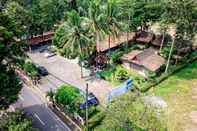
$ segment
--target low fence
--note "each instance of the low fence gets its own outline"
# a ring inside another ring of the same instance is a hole
[[[117,87],[116,87],[111,91],[107,94],[107,99],[106,102],[107,100],[107,104],[111,102],[113,97],[118,96],[125,93],[131,89],[132,87],[132,81],[133,80],[129,79],[122,84]]]
[[[74,114],[72,115],[68,113],[66,113],[64,108],[63,105],[58,104],[55,102],[52,103],[54,104],[49,104],[49,108],[65,123],[67,124],[72,131],[82,131],[82,130],[81,126],[82,128],[84,123],[83,119],[82,121],[79,121],[83,118],[79,118],[79,115]]]

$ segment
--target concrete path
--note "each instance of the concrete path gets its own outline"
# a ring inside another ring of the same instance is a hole
[[[103,80],[92,77],[89,76],[89,71],[84,69],[83,70],[84,74],[84,78],[82,80],[80,72],[80,67],[77,63],[76,61],[72,60],[65,59],[64,57],[60,56],[57,55],[50,58],[48,58],[44,57],[44,53],[40,53],[39,51],[33,51],[35,52],[28,53],[29,57],[31,58],[33,62],[39,65],[44,66],[49,72],[50,74],[51,75],[46,78],[44,78],[48,83],[49,85],[49,82],[54,85],[55,86],[47,86],[47,82],[45,82],[46,85],[44,90],[49,92],[50,88],[56,88],[56,86],[58,86],[64,83],[67,83],[75,86],[84,91],[85,91],[86,85],[86,83],[88,83],[90,92],[93,92],[99,99],[102,103],[105,102],[107,93],[113,88],[111,84]]]

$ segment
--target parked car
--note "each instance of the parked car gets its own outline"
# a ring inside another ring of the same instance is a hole
[[[93,93],[89,93],[88,98],[87,105],[88,107],[93,106],[95,106],[99,105],[99,102],[97,98]],[[81,104],[80,105],[80,109],[85,109],[86,107],[86,102],[85,102]]]
[[[42,50],[41,48],[39,52],[42,53],[46,51],[48,49],[43,48]]]
[[[38,73],[43,76],[45,76],[49,74],[46,68],[42,66],[39,66],[38,69]]]
[[[56,54],[52,52],[48,51],[43,55],[47,58],[49,58],[55,56]]]

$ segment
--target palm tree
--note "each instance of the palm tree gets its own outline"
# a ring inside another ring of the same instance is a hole
[[[89,32],[83,26],[83,18],[74,10],[72,11],[67,13],[67,21],[63,24],[62,28],[63,27],[65,32],[64,33],[64,39],[63,48],[64,52],[66,50],[70,52],[71,53],[76,53],[76,55],[80,57],[80,58],[84,56],[83,55],[87,53],[89,54],[91,52],[88,50],[89,46],[90,40],[87,34]],[[83,77],[82,66],[81,60],[80,59],[81,73],[81,77]]]
[[[128,47],[129,41],[128,36],[129,38],[129,32],[135,30],[135,27],[132,23],[132,21],[134,13],[134,9],[136,1],[137,0],[122,0],[122,2],[120,4],[121,9],[120,9],[122,13],[122,21],[121,19],[122,23],[122,26],[123,30],[127,32],[127,44],[126,48]]]
[[[101,8],[101,4],[102,4],[100,0],[92,0],[94,1],[90,1],[89,5],[87,18],[85,19],[87,24],[88,24],[89,30],[91,34],[92,32],[95,38],[96,43],[96,47],[99,54],[100,51],[100,41],[101,37],[105,34],[104,28],[105,30],[104,21],[104,15]]]
[[[119,7],[119,5],[121,1],[122,0],[118,1],[120,0],[108,0],[107,2],[107,6],[105,8],[105,13],[104,11],[105,15],[106,27],[106,31],[109,35],[108,40],[109,48],[110,50],[111,39],[111,35],[115,37],[117,36],[120,29],[120,22],[118,20],[122,17],[120,17],[122,12],[121,11]]]

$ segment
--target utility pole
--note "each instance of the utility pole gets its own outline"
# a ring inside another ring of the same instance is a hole
[[[88,131],[88,83],[86,83],[86,131]]]

